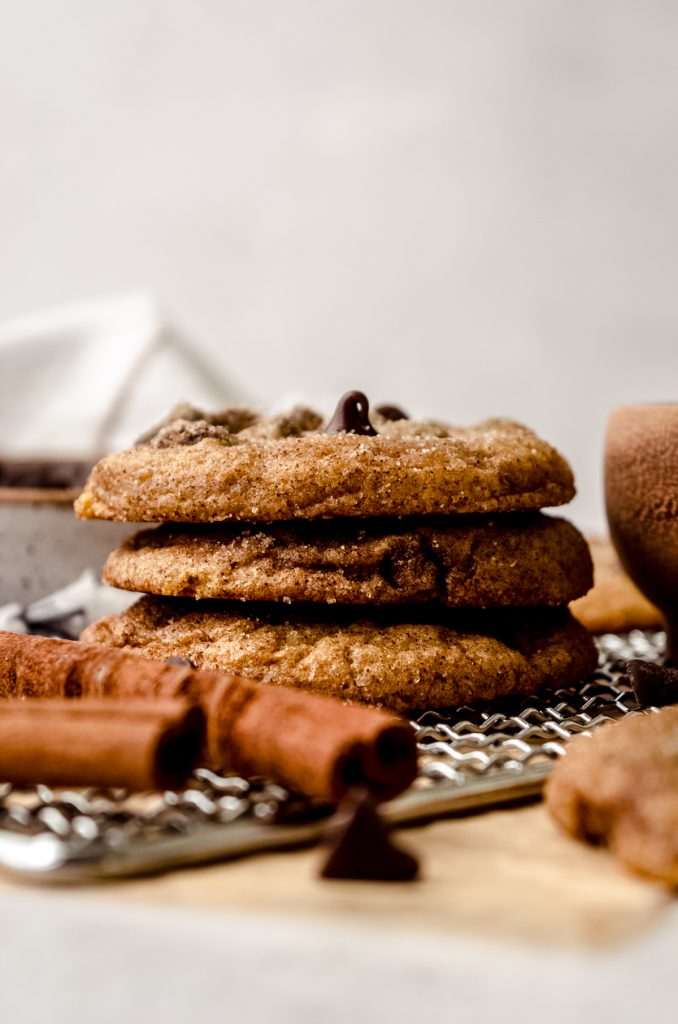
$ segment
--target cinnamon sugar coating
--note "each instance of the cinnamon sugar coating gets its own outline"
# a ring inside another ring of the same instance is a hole
[[[342,520],[242,526],[238,524],[166,525],[136,534],[108,556],[103,579],[114,587],[166,596],[257,601],[301,601],[363,605],[438,603],[451,607],[548,606],[562,605],[586,592],[591,584],[591,561],[585,538],[568,522],[536,513],[501,517],[450,517],[427,519]]]
[[[79,517],[141,522],[212,522],[228,520],[262,522],[353,516],[361,517],[526,511],[566,503],[575,494],[571,469],[557,451],[524,426],[505,419],[490,419],[471,427],[456,427],[432,421],[390,420],[374,415],[375,437],[322,433],[320,416],[302,407],[282,416],[265,417],[243,410],[225,410],[209,417],[193,418],[189,409],[133,449],[107,456],[97,464],[75,506]]]
[[[408,610],[383,612],[370,608],[370,618],[355,618],[355,611],[305,606],[286,618],[286,607],[187,601],[144,597],[121,615],[108,617],[86,628],[82,640],[137,651],[153,659],[184,655],[200,668],[219,668],[266,682],[294,686],[346,700],[376,704],[398,712],[491,699],[505,694],[534,692],[544,684],[567,685],[589,674],[598,662],[595,648],[586,630],[564,610],[465,614]]]

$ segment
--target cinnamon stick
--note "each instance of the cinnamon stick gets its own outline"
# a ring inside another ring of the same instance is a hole
[[[147,659],[133,652],[70,641],[0,632],[0,697],[106,697],[183,698],[201,705],[207,717],[207,739],[202,758],[216,767],[224,766],[245,776],[264,775],[292,789],[335,802],[353,785],[366,785],[378,799],[388,799],[405,789],[416,777],[416,747],[412,730],[407,721],[375,708],[344,705],[334,699],[239,678],[223,672],[196,670],[189,664],[168,664]]]
[[[183,785],[197,764],[204,738],[205,716],[200,708],[179,700],[63,700],[37,699],[26,701],[9,700],[0,703],[0,779],[21,785],[41,782],[50,785],[101,786],[143,790],[177,788]]]
[[[245,776],[260,774],[277,779],[291,788],[337,801],[353,786],[364,784],[379,799],[389,799],[408,787],[416,776],[416,748],[413,731],[409,723],[379,709],[353,705],[344,705],[332,698],[232,677],[220,695],[216,719],[218,748],[231,767]]]

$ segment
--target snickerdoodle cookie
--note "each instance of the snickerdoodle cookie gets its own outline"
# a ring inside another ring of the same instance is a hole
[[[324,426],[318,413],[299,407],[287,415],[267,417],[240,409],[228,409],[210,416],[186,406],[135,447],[103,458],[95,467],[75,507],[80,517],[142,522],[204,522],[227,521],[266,522],[337,517],[394,516],[525,511],[563,504],[573,498],[574,486],[571,468],[558,452],[526,427],[506,419],[490,419],[468,428],[435,422],[368,416],[367,400],[357,391],[343,397],[332,421]]]
[[[300,601],[362,605],[438,603],[449,607],[552,606],[564,604],[586,592],[591,584],[591,561],[586,541],[572,525],[561,519],[535,513],[490,517],[431,517],[414,519],[342,520],[246,525],[239,524],[165,525],[136,534],[107,557],[104,581],[119,588],[167,596],[254,601]]]
[[[344,699],[381,705],[397,712],[490,699],[513,693],[529,694],[546,684],[566,686],[586,676],[595,668],[598,656],[589,634],[565,609],[464,613],[411,609],[372,610],[357,618],[355,610],[308,605],[290,612],[288,607],[144,597],[121,615],[106,618],[86,628],[81,640],[138,651],[151,658],[187,657],[199,668],[219,668],[265,682],[294,686]]]

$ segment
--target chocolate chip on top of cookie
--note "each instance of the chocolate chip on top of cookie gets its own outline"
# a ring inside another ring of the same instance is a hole
[[[394,422],[410,419],[409,415],[397,405],[389,404],[382,404],[374,408],[374,412],[385,421]]]
[[[351,433],[366,436],[376,436],[377,432],[372,425],[369,419],[369,402],[364,392],[353,390],[346,393],[340,398],[332,418],[324,429],[326,434]]]
[[[289,413],[266,418],[249,409],[237,407],[223,409],[215,413],[207,413],[186,403],[174,407],[165,419],[137,440],[137,446],[146,445],[157,448],[177,447],[196,444],[208,438],[231,444],[256,439],[293,437],[317,430],[322,422],[320,415],[307,407],[297,406]]]
[[[375,436],[379,433],[389,433],[391,424],[411,419],[400,407],[390,404],[383,404],[375,407],[373,421],[370,417],[369,402],[365,394],[357,390],[353,390],[344,394],[340,399],[331,419],[324,429],[327,434],[350,433],[366,436]]]
[[[231,443],[233,435],[224,427],[213,424],[203,419],[192,421],[181,419],[177,419],[160,428],[144,443],[158,449],[199,444],[208,437],[226,443]]]
[[[323,418],[313,410],[300,406],[283,415],[265,416],[241,409],[227,409],[211,415],[187,406],[132,449],[105,457],[95,467],[75,508],[80,517],[141,522],[210,522],[230,520],[253,522],[344,517],[439,515],[528,511],[566,503],[575,495],[571,469],[557,451],[524,426],[509,420],[490,419],[468,428],[433,421],[394,418],[393,410],[370,421],[368,399],[359,392],[349,392],[342,400],[330,424],[323,430]]]
[[[165,436],[165,443],[156,443],[155,447],[168,447],[172,443],[179,445],[185,443],[198,443],[192,439],[200,432],[197,424],[223,428],[224,435],[233,434],[249,426],[257,420],[257,414],[250,410],[238,407],[229,408],[213,414],[207,413],[185,401],[174,406],[163,420],[138,438],[136,444],[142,445],[154,442],[161,436]],[[180,426],[187,423],[193,424],[195,429],[193,434],[187,433],[187,440],[182,439]],[[219,436],[206,432],[203,436]]]

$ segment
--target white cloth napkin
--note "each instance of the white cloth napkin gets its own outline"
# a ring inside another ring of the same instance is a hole
[[[207,366],[193,344],[167,321],[153,295],[143,291],[61,306],[0,325],[0,456],[7,458],[64,458],[85,460],[127,445],[180,401],[211,409],[243,402],[245,396],[215,368]]]

